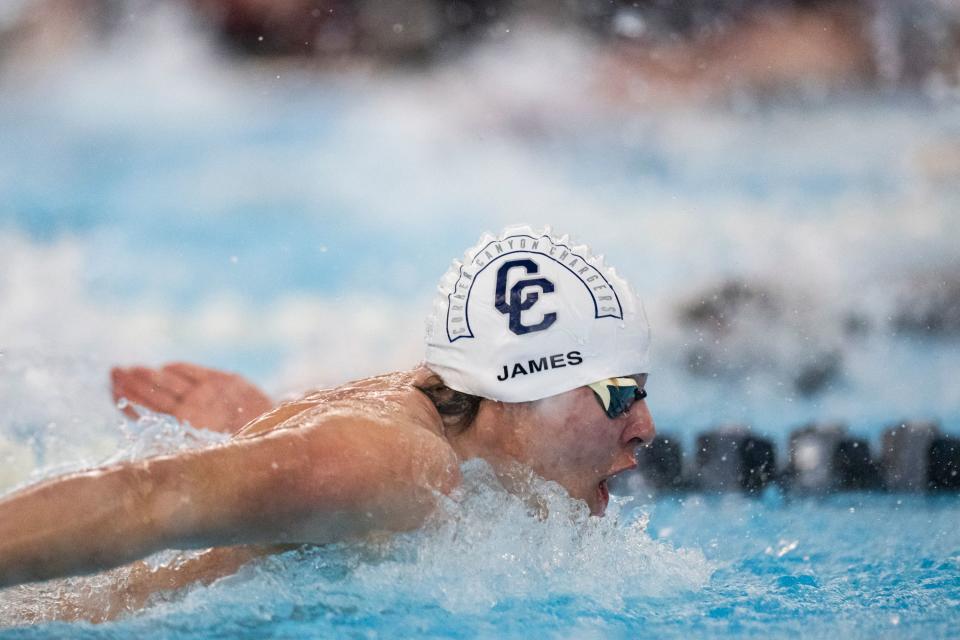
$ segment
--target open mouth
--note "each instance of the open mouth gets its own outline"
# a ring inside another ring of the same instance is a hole
[[[609,502],[609,490],[607,480],[605,479],[598,484],[597,491],[597,511],[596,515],[603,515]]]

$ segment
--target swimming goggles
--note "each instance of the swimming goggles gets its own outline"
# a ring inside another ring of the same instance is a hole
[[[647,398],[647,393],[634,378],[622,377],[610,378],[588,385],[594,392],[601,406],[609,418],[615,419],[627,413],[635,401]]]

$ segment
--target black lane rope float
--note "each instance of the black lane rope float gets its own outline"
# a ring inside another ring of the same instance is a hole
[[[638,468],[613,479],[611,489],[616,493],[634,493],[640,488],[657,492],[699,491],[704,492],[739,492],[756,496],[774,483],[795,494],[825,494],[843,491],[879,491],[917,493],[960,492],[960,437],[943,433],[934,422],[902,422],[883,431],[878,457],[873,455],[869,440],[849,434],[842,424],[812,424],[795,430],[790,434],[786,464],[778,468],[776,450],[773,441],[742,426],[725,426],[697,435],[694,455],[685,456],[679,439],[668,434],[659,435],[651,444],[637,449]]]

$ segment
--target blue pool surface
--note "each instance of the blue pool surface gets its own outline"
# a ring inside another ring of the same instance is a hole
[[[731,496],[669,498],[636,508],[624,507],[617,522],[564,516],[564,522],[531,520],[502,493],[466,499],[460,521],[378,546],[302,549],[261,562],[220,583],[183,592],[130,619],[98,626],[60,624],[6,631],[3,638],[39,638],[51,635],[94,638],[147,637],[510,637],[534,634],[544,637],[773,637],[952,637],[960,598],[960,537],[955,528],[958,500],[876,495],[850,495],[792,501],[770,493],[760,500]]]

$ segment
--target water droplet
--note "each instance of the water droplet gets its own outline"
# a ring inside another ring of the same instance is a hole
[[[792,541],[787,541],[781,540],[780,543],[781,545],[776,554],[778,558],[782,557],[789,553],[797,548],[799,541],[796,540]]]

